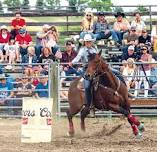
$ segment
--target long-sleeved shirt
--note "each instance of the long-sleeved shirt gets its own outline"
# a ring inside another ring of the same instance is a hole
[[[87,63],[88,61],[88,55],[90,54],[97,53],[97,49],[93,47],[89,48],[85,47],[82,47],[76,57],[72,60],[72,64],[78,63],[80,61],[84,63]]]

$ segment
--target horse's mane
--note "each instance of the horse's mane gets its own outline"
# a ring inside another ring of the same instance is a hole
[[[95,58],[96,54],[97,53],[89,53],[88,56],[88,60],[91,61]]]

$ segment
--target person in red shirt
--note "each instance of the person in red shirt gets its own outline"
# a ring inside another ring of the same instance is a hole
[[[2,62],[4,60],[5,52],[4,47],[9,41],[10,37],[10,33],[8,31],[7,26],[3,25],[0,27],[0,57]]]
[[[25,29],[20,29],[19,32],[20,33],[16,35],[15,40],[17,45],[19,46],[20,50],[21,57],[22,57],[27,54],[27,49],[32,43],[32,36],[31,38],[30,33],[29,35]]]
[[[18,33],[18,30],[22,28],[26,28],[26,24],[25,19],[24,20],[21,16],[21,12],[17,12],[15,13],[15,17],[11,22],[11,34],[14,39],[15,37]]]

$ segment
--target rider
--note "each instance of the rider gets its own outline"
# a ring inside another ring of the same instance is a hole
[[[85,35],[83,41],[83,46],[80,48],[79,52],[76,57],[72,60],[71,65],[74,64],[78,63],[81,59],[81,62],[86,63],[88,63],[88,56],[91,54],[96,54],[98,52],[96,47],[95,47],[93,42],[95,41],[94,36],[92,33],[88,33],[86,34]],[[84,81],[85,95],[86,100],[85,103],[86,101],[85,107],[89,113],[89,111],[92,99],[91,84],[92,80],[90,80],[87,78],[86,77]],[[116,69],[111,69],[114,74],[122,81],[125,82],[119,71],[115,70]],[[84,70],[86,70],[85,67]]]

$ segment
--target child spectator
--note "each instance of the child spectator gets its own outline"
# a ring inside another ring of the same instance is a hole
[[[11,64],[15,64],[17,60],[18,62],[19,60],[19,54],[18,47],[15,43],[15,40],[12,38],[10,38],[9,43],[4,46],[4,50],[6,51],[6,56],[5,61],[8,61],[8,57],[9,59],[9,65],[8,65],[4,68],[8,69],[12,69],[12,68]]]
[[[16,39],[15,38],[18,33],[19,35],[19,31],[21,28],[25,29],[26,27],[25,18],[24,20],[21,16],[21,11],[20,13],[19,11],[15,13],[15,17],[11,22],[11,34],[12,38]]]
[[[40,77],[40,81],[36,87],[35,90],[35,97],[39,98],[40,97],[44,97],[48,98],[49,94],[48,93],[48,87],[49,89],[48,84],[48,77],[49,76],[45,75],[45,73],[41,73]]]
[[[29,35],[25,29],[20,29],[19,32],[18,36],[17,34],[15,40],[16,40],[16,44],[19,45],[20,52],[21,56],[21,58],[25,55],[27,54],[27,49],[32,43],[32,36],[31,38],[30,33]]]
[[[1,62],[4,61],[4,57],[6,53],[4,49],[4,47],[9,41],[10,37],[10,33],[8,31],[7,27],[4,25],[3,24],[0,28],[0,50]]]

